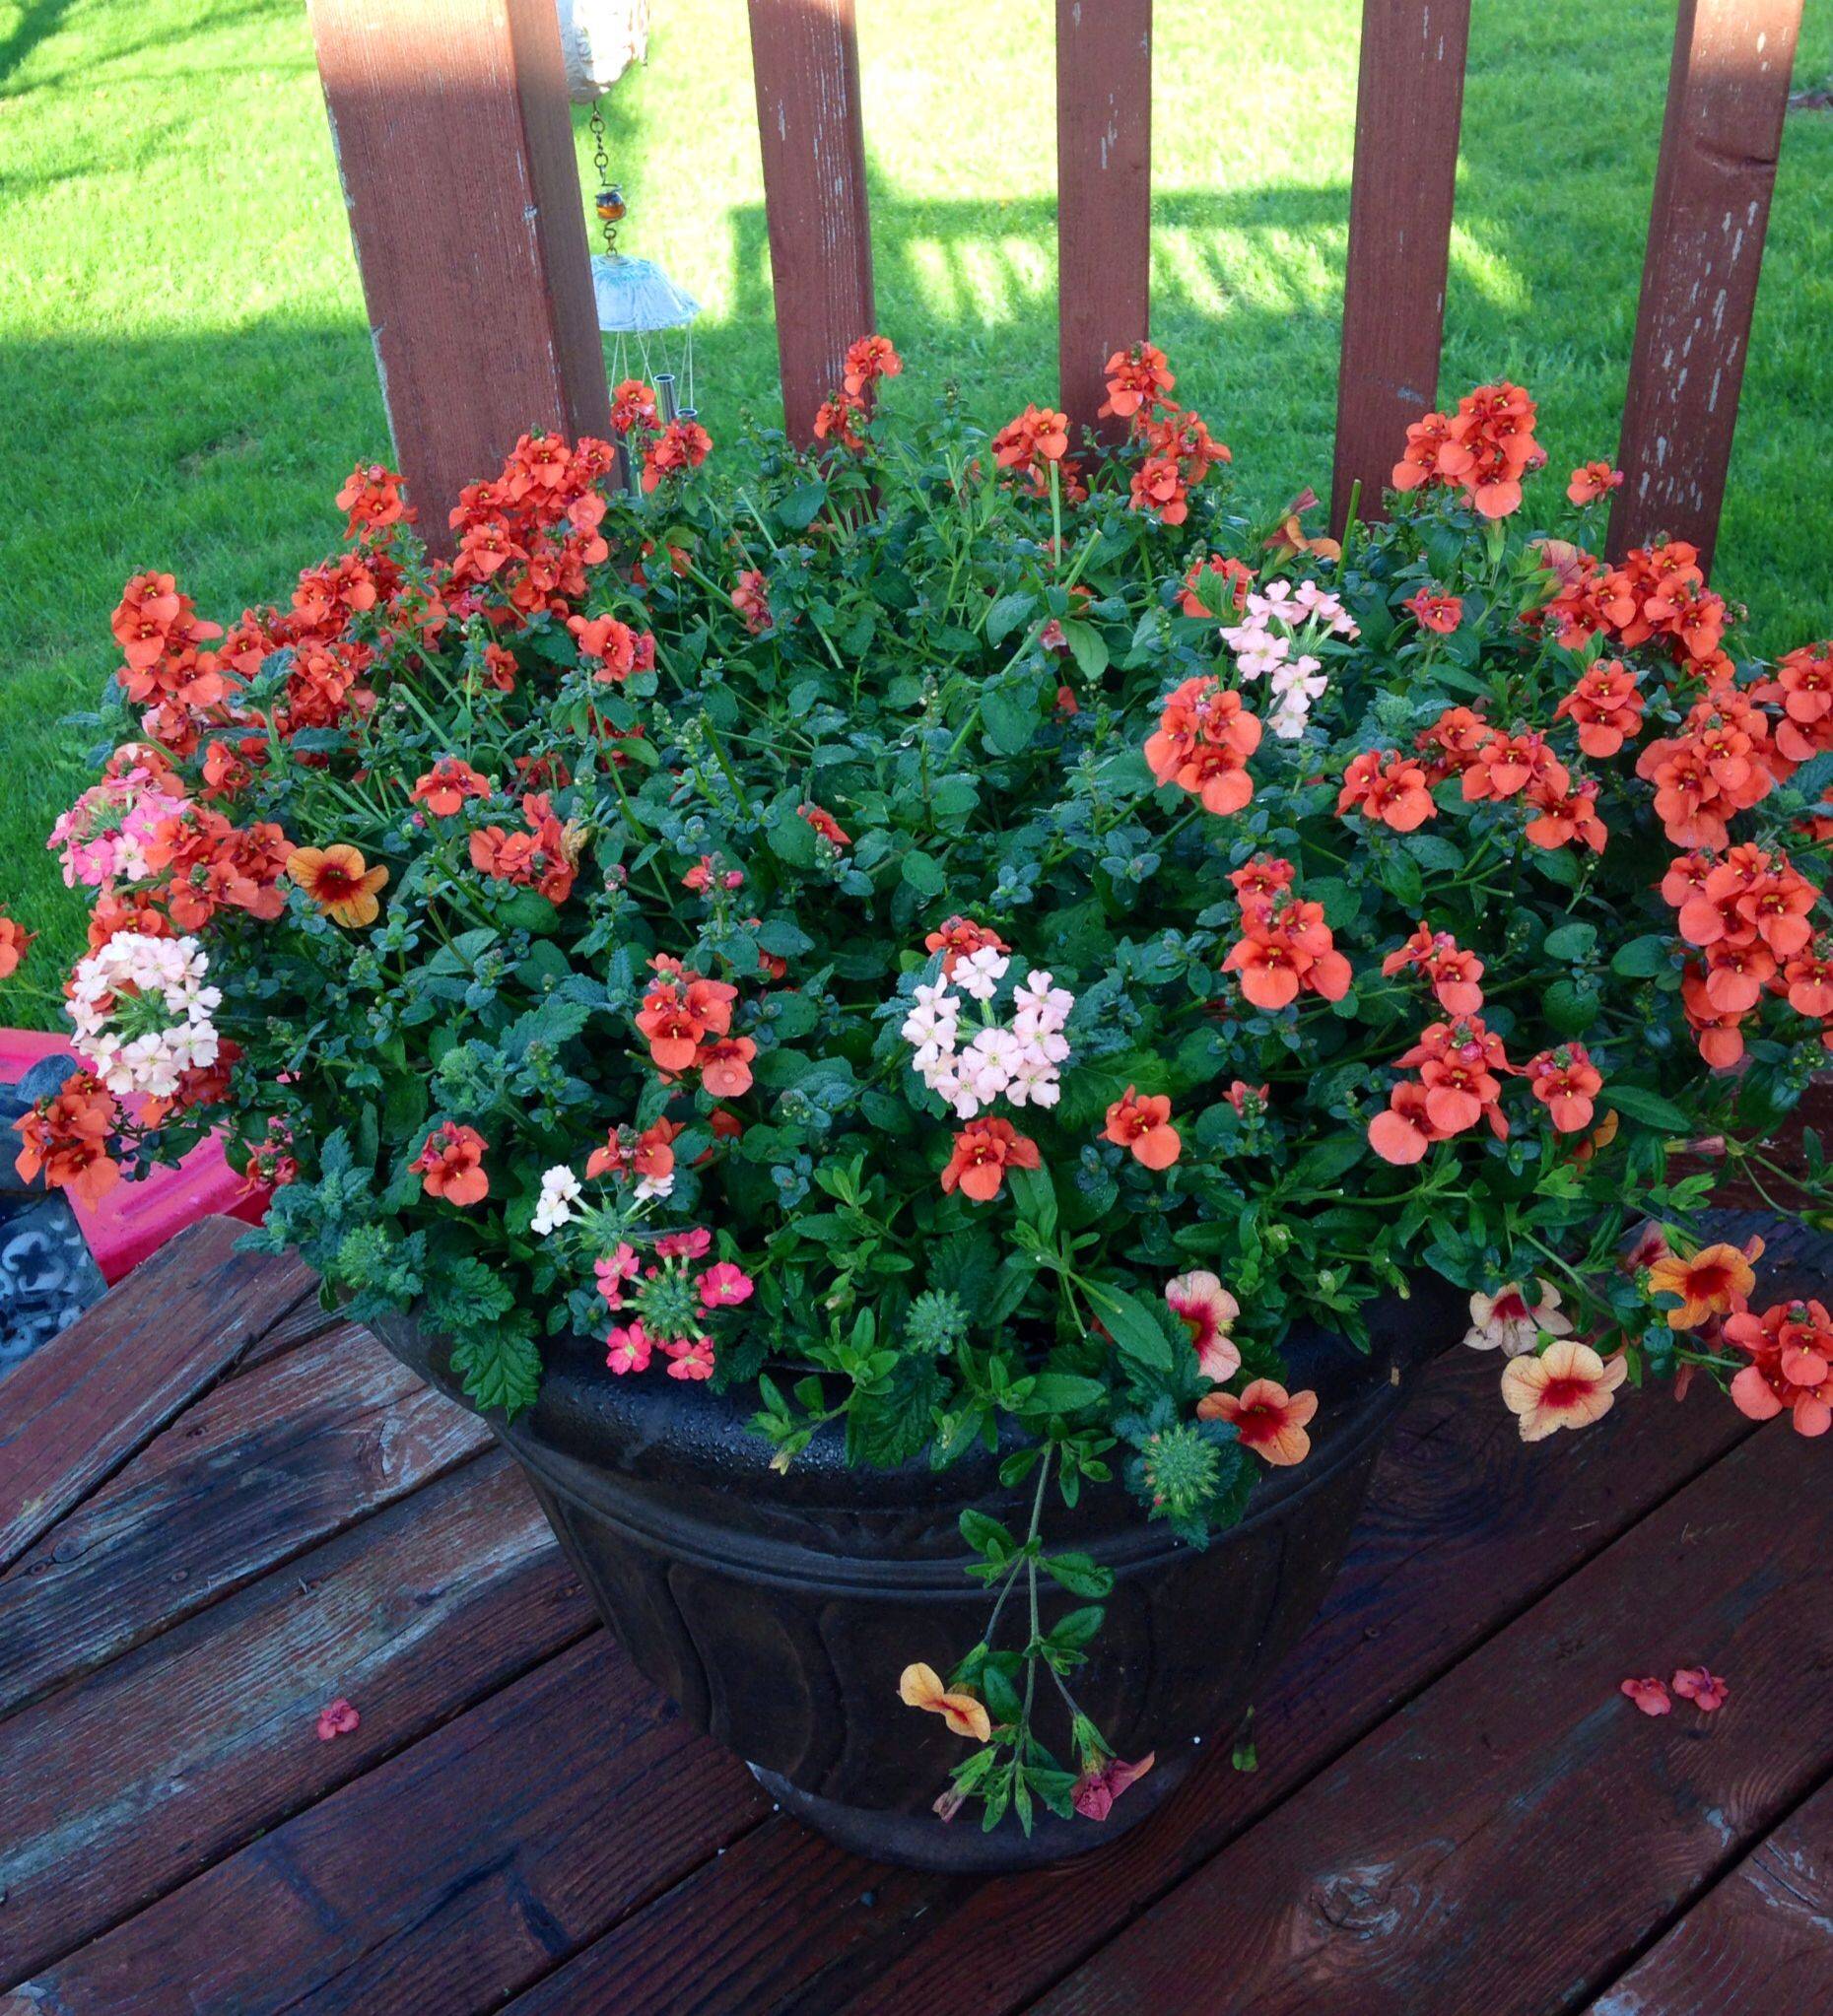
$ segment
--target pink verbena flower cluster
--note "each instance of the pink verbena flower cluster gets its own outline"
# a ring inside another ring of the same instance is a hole
[[[1313,705],[1329,685],[1314,646],[1323,638],[1335,634],[1352,640],[1359,631],[1336,595],[1308,578],[1296,584],[1278,579],[1246,597],[1241,623],[1223,627],[1222,637],[1234,652],[1243,684],[1266,676],[1277,703],[1264,719],[1277,738],[1294,741],[1303,734]]]
[[[645,1371],[658,1347],[668,1360],[669,1377],[687,1380],[706,1379],[714,1369],[714,1343],[706,1326],[712,1313],[743,1304],[754,1293],[752,1278],[732,1262],[721,1260],[697,1270],[712,1248],[712,1234],[703,1227],[657,1238],[646,1265],[634,1245],[621,1241],[609,1257],[595,1261],[594,1272],[601,1297],[612,1313],[630,1312],[630,1320],[612,1326],[607,1337],[607,1366],[618,1376]]]
[[[185,812],[185,799],[167,790],[152,770],[138,766],[88,788],[56,822],[46,844],[60,855],[65,885],[101,888],[115,882],[137,882],[149,879],[155,871],[146,852],[163,823]]]

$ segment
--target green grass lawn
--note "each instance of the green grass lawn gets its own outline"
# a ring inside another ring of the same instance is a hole
[[[0,801],[0,902],[44,931],[34,981],[11,982],[0,1018],[46,1023],[81,915],[42,845],[49,823],[83,781],[84,733],[65,724],[113,667],[106,618],[130,571],[166,567],[219,620],[284,593],[290,574],[336,543],[331,495],[352,463],[388,439],[300,0],[18,0],[0,7],[0,370],[20,490],[0,531],[0,736],[8,787]],[[1240,481],[1269,502],[1309,481],[1327,491],[1360,8],[1349,0],[1160,0],[1156,29],[1154,324],[1188,394],[1234,448]],[[1673,0],[1477,0],[1447,317],[1446,393],[1503,372],[1532,387],[1555,463],[1614,450],[1672,32]],[[1049,0],[864,0],[860,34],[881,323],[911,359],[903,400],[955,381],[986,420],[1054,389],[1053,98]],[[612,155],[633,208],[625,246],[660,258],[701,301],[700,408],[715,438],[748,411],[774,417],[775,348],[749,58],[737,0],[661,0],[650,64],[608,101]],[[1833,631],[1833,550],[1825,463],[1833,438],[1833,112],[1791,117],[1757,313],[1718,580],[1754,605],[1753,636],[1775,648]],[[1799,83],[1833,71],[1833,0],[1808,0]]]

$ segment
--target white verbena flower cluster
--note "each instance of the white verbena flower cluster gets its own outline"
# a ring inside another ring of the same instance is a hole
[[[577,1216],[575,1208],[582,1196],[582,1185],[572,1170],[563,1164],[547,1169],[542,1177],[538,1201],[531,1220],[531,1231],[544,1238]]]
[[[209,961],[194,937],[160,938],[137,932],[121,932],[80,962],[74,970],[68,1011],[76,1033],[75,1047],[97,1077],[117,1095],[139,1093],[163,1100],[174,1096],[186,1071],[216,1063],[221,1042],[211,1015],[221,1001],[221,989],[205,984]]]
[[[958,959],[951,974],[915,988],[916,1004],[900,1031],[913,1049],[912,1064],[926,1086],[952,1107],[959,1119],[971,1119],[1002,1096],[1014,1108],[1054,1106],[1060,1097],[1059,1073],[1071,1050],[1063,1032],[1075,998],[1046,972],[1034,972],[1014,989],[1009,1022],[995,1018],[990,1005],[1009,967],[1010,959],[989,946]],[[962,1043],[960,1025],[964,995],[980,1004],[983,1024]]]
[[[1331,633],[1353,639],[1359,632],[1336,595],[1309,579],[1296,584],[1279,579],[1247,596],[1241,623],[1223,628],[1222,636],[1236,655],[1239,674],[1244,683],[1266,676],[1277,703],[1266,716],[1266,724],[1278,739],[1295,740],[1303,734],[1313,703],[1328,688],[1321,659],[1306,648]]]

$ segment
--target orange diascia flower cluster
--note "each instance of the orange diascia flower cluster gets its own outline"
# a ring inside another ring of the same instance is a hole
[[[650,983],[635,1021],[649,1047],[651,1061],[658,1070],[673,1078],[691,1069],[700,1070],[704,1087],[715,1098],[737,1097],[751,1088],[756,1045],[752,1039],[730,1035],[736,986],[692,973],[671,956],[657,954],[648,963],[658,977]]]
[[[562,823],[554,812],[547,793],[527,793],[521,801],[527,830],[511,833],[495,824],[472,831],[467,841],[472,866],[488,878],[534,890],[553,904],[563,904],[572,891],[584,841],[583,833]]]
[[[1465,803],[1505,803],[1519,799],[1531,814],[1522,829],[1529,843],[1549,851],[1576,844],[1601,854],[1609,837],[1597,810],[1598,784],[1593,779],[1577,783],[1542,732],[1525,729],[1510,734],[1495,728],[1470,708],[1456,705],[1417,737],[1413,760],[1394,752],[1353,759],[1347,771],[1338,814],[1357,808],[1401,832],[1412,831],[1438,812],[1430,791],[1452,774],[1460,777],[1460,795]]]
[[[1815,936],[1811,918],[1820,893],[1783,854],[1745,842],[1721,855],[1702,848],[1672,861],[1660,887],[1664,901],[1676,909],[1680,937],[1704,956],[1686,966],[1682,998],[1703,1058],[1717,1069],[1739,1063],[1745,1049],[1739,1024],[1756,1009],[1765,991],[1784,996],[1799,1014],[1823,1022],[1822,1042],[1833,1049],[1833,945]]]
[[[1259,718],[1246,709],[1239,692],[1224,688],[1216,675],[1199,675],[1186,680],[1161,703],[1159,724],[1143,747],[1155,783],[1174,784],[1198,797],[1206,810],[1219,816],[1239,812],[1253,799],[1253,782],[1247,761],[1259,745],[1262,730]]]
[[[1292,862],[1278,857],[1257,857],[1229,876],[1239,904],[1242,935],[1222,961],[1222,971],[1238,973],[1244,997],[1255,1006],[1272,1012],[1289,1006],[1304,992],[1328,1001],[1341,1000],[1351,986],[1351,971],[1347,959],[1336,949],[1321,904],[1298,898],[1292,886],[1295,872]]]
[[[1565,542],[1545,541],[1540,555],[1558,582],[1554,595],[1524,618],[1532,627],[1550,627],[1561,649],[1579,650],[1597,635],[1625,649],[1654,640],[1663,645],[1676,662],[1711,674],[1728,675],[1731,668],[1721,644],[1729,614],[1722,596],[1705,588],[1696,548],[1683,540],[1633,550],[1613,566]]]
[[[1522,505],[1521,477],[1547,459],[1534,439],[1535,404],[1524,389],[1505,381],[1477,388],[1461,399],[1455,415],[1431,413],[1407,428],[1406,451],[1392,473],[1393,488],[1404,493],[1429,485],[1460,488],[1483,517],[1505,517]]]
[[[903,362],[889,339],[876,334],[855,340],[846,354],[843,387],[829,396],[816,413],[812,431],[818,439],[831,439],[854,454],[862,453],[868,444],[864,431],[872,415],[873,389],[880,380],[901,374]]]
[[[1153,513],[1165,524],[1175,526],[1188,518],[1188,494],[1213,466],[1233,460],[1228,446],[1214,438],[1197,413],[1178,406],[1168,397],[1176,382],[1163,352],[1144,341],[1111,356],[1107,366],[1107,400],[1100,409],[1100,418],[1126,418],[1133,438],[1144,451],[1129,481],[1132,508]]]
[[[49,1188],[66,1189],[85,1206],[93,1210],[120,1178],[120,1167],[109,1151],[120,1118],[116,1099],[92,1073],[79,1072],[67,1079],[57,1094],[27,1113],[16,1125],[23,1145],[16,1158],[18,1173],[30,1182],[41,1175]]]

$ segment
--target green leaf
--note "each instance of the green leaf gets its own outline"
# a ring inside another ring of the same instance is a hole
[[[1600,1005],[1598,994],[1593,989],[1580,987],[1568,978],[1562,977],[1546,989],[1542,997],[1542,1011],[1547,1022],[1560,1036],[1580,1037],[1595,1020]]]
[[[1550,958],[1578,963],[1589,960],[1595,948],[1597,933],[1595,926],[1588,922],[1575,921],[1561,926],[1549,933],[1543,949]]]
[[[1031,1393],[1024,1410],[1028,1414],[1066,1414],[1101,1403],[1108,1390],[1101,1381],[1080,1376],[1045,1373],[1032,1379]]]
[[[902,879],[920,897],[927,900],[940,896],[946,886],[946,875],[940,863],[922,849],[914,848],[902,857]]]
[[[787,529],[794,532],[805,530],[820,512],[827,501],[828,494],[826,482],[812,481],[798,486],[777,502],[774,507],[779,521]]]
[[[1051,1579],[1075,1595],[1095,1598],[1106,1597],[1112,1590],[1114,1579],[1112,1571],[1100,1566],[1082,1552],[1043,1556],[1040,1564]]]
[[[540,1385],[539,1352],[526,1331],[507,1323],[463,1338],[450,1350],[450,1367],[462,1377],[465,1394],[479,1409],[501,1408],[511,1417],[533,1403]]]
[[[1020,1220],[1035,1228],[1041,1239],[1048,1243],[1052,1239],[1058,1220],[1058,1207],[1052,1179],[1047,1168],[1034,1170],[1014,1169],[1009,1176]]]
[[[1418,905],[1423,896],[1423,878],[1419,865],[1409,853],[1394,853],[1380,865],[1379,878],[1382,884],[1399,903],[1410,907]]]
[[[1087,1298],[1122,1355],[1163,1371],[1170,1371],[1175,1363],[1171,1341],[1151,1310],[1135,1297],[1107,1283],[1086,1283]]]
[[[816,836],[811,826],[801,816],[793,799],[786,798],[780,801],[767,826],[766,837],[772,849],[780,858],[792,867],[807,868],[814,866],[817,856]]]
[[[1617,975],[1628,978],[1648,978],[1657,976],[1667,969],[1671,956],[1671,942],[1663,935],[1654,934],[1636,938],[1619,947],[1611,960],[1611,969]]]
[[[959,1514],[959,1529],[966,1544],[978,1552],[998,1561],[1008,1560],[1018,1550],[1019,1542],[1003,1523],[974,1507],[968,1507]]]
[[[1081,620],[1062,619],[1060,627],[1079,671],[1088,679],[1097,679],[1110,663],[1109,648],[1103,636],[1093,625]]]
[[[984,624],[984,634],[989,643],[996,646],[1031,616],[1037,607],[1036,594],[1029,590],[1021,590],[998,598],[988,610]]]
[[[1003,687],[990,688],[984,693],[981,702],[981,719],[987,738],[997,754],[1011,756],[1028,749],[1036,733],[1040,719],[1035,695],[1021,686],[1017,693]]]
[[[1674,1134],[1684,1134],[1691,1124],[1682,1111],[1661,1095],[1645,1088],[1612,1081],[1607,1083],[1600,1097],[1604,1104],[1630,1118]]]

